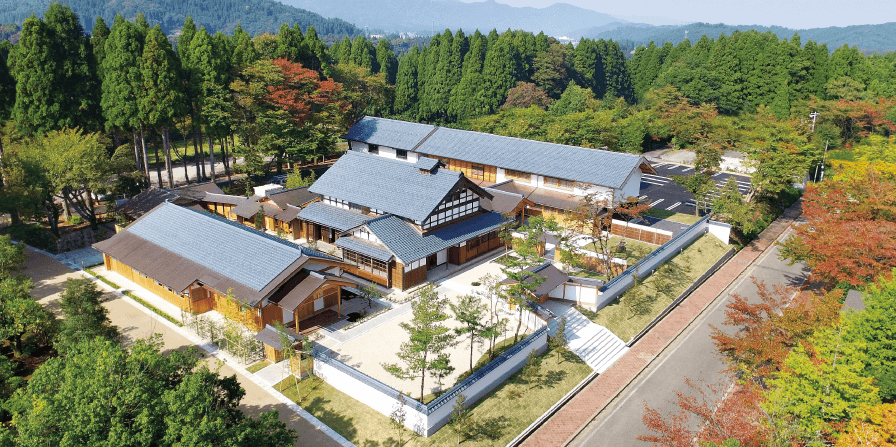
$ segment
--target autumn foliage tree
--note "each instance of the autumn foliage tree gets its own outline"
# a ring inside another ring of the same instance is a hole
[[[782,255],[793,262],[806,261],[817,278],[833,283],[848,282],[855,286],[864,285],[880,275],[888,275],[891,269],[896,266],[896,180],[883,178],[870,168],[863,177],[837,178],[820,184],[808,186],[804,197],[803,214],[808,222],[795,228],[795,235],[785,242]]]
[[[833,326],[839,319],[841,290],[836,290],[823,296],[807,293],[791,299],[797,291],[779,284],[770,289],[766,284],[753,278],[760,302],[752,302],[745,297],[736,294],[727,306],[725,325],[738,327],[732,335],[715,326],[712,338],[719,351],[726,356],[732,368],[750,376],[766,377],[778,371],[789,353],[800,341],[812,335],[816,329]]]
[[[766,438],[766,432],[763,427],[764,413],[761,406],[764,400],[762,395],[755,385],[735,385],[730,392],[726,394],[730,381],[724,381],[717,384],[696,383],[687,378],[688,392],[676,391],[676,402],[677,410],[667,416],[645,404],[644,423],[646,427],[653,434],[638,436],[637,440],[650,442],[667,447],[693,447],[696,439],[701,446],[710,443],[722,445],[728,440],[735,439],[743,446],[761,446]]]

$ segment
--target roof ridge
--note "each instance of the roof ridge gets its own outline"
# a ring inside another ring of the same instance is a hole
[[[614,154],[640,158],[642,155],[612,151],[608,149],[594,148],[588,148],[559,143],[555,143],[546,141],[514,137],[490,133],[445,127],[440,127],[435,130],[446,129],[452,131],[484,135],[492,137],[539,143],[558,146],[561,146],[573,149],[578,149],[592,151],[599,151],[611,154]]]
[[[433,130],[428,134],[410,150],[415,153],[417,149],[418,148],[423,144],[434,134],[442,127],[439,126],[434,126]]]
[[[307,188],[311,185],[307,185],[303,186],[297,187],[292,188],[279,190],[274,192],[270,192],[266,195],[269,197],[275,195],[281,194],[287,192],[305,188]]]

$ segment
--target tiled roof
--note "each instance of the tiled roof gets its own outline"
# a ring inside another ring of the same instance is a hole
[[[298,215],[299,219],[323,225],[341,231],[345,231],[359,226],[373,218],[366,215],[328,205],[321,202],[313,202],[304,208]]]
[[[392,259],[392,253],[385,249],[363,241],[361,241],[351,237],[341,237],[336,241],[335,245],[345,249],[371,257],[371,258],[386,262]]]
[[[436,209],[443,199],[460,181],[462,174],[458,172],[440,169],[433,174],[421,173],[414,164],[361,153],[349,150],[310,187],[311,192],[347,201],[413,220],[423,221]]]
[[[486,188],[489,191],[502,191],[521,195],[536,205],[541,205],[561,210],[571,211],[577,208],[581,203],[582,197],[569,193],[534,187],[511,180]]]
[[[439,160],[425,157],[421,157],[414,165],[419,169],[430,171],[434,168],[440,163]]]
[[[642,159],[637,155],[571,146],[446,128],[440,128],[414,150],[422,154],[449,158],[566,179],[614,188],[621,188],[631,172],[639,167]]]
[[[297,246],[226,220],[218,219],[209,213],[197,212],[170,204],[163,204],[123,230],[142,238],[154,244],[258,291],[263,289],[303,255],[304,250]],[[318,254],[308,249],[310,255]]]
[[[308,186],[302,186],[304,187],[293,188],[269,193],[268,196],[272,202],[276,204],[281,210],[286,210],[289,205],[300,207],[321,197],[320,195],[312,193],[308,190]]]
[[[481,214],[422,236],[411,224],[396,216],[388,215],[372,220],[366,224],[367,228],[405,264],[410,263],[459,243],[486,233],[499,227],[504,222],[504,218],[500,214],[490,212]]]
[[[544,279],[533,293],[539,297],[547,295],[560,285],[568,281],[570,277],[549,262],[543,264],[527,268],[524,270],[531,272],[532,276],[527,277],[524,281],[529,284],[534,281],[537,276]],[[512,284],[516,282],[508,278],[501,282],[503,284]]]
[[[486,188],[493,196],[492,200],[484,199],[481,200],[481,204],[482,208],[488,211],[493,211],[502,214],[507,214],[513,212],[525,198],[522,194],[514,193],[492,188]]]
[[[249,197],[223,194],[210,193],[206,193],[203,199],[204,202],[221,203],[235,205],[239,205],[244,203],[247,201],[257,201],[258,197],[247,198]]]
[[[400,149],[411,150],[437,127],[434,126],[374,117],[364,117],[341,138]]]
[[[150,188],[128,199],[116,208],[116,212],[124,214],[133,219],[140,217],[157,206],[167,201],[178,204],[184,204],[191,203],[191,200],[161,189],[155,188]]]
[[[190,198],[196,200],[202,200],[207,193],[218,194],[224,194],[224,192],[215,182],[206,182],[198,184],[188,185],[167,190],[180,196]]]

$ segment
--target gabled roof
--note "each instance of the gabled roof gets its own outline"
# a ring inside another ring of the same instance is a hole
[[[342,209],[319,202],[312,202],[298,213],[297,217],[302,220],[308,221],[341,231],[345,231],[359,226],[374,218],[360,213]]]
[[[230,195],[224,194],[210,193],[206,193],[202,201],[216,203],[221,203],[233,205],[239,205],[244,203],[248,201],[252,202],[257,201],[258,197],[250,197]]]
[[[292,347],[290,345],[282,346],[280,333],[274,328],[269,325],[255,335],[255,339],[260,341],[266,345],[270,346],[279,351],[283,351]],[[302,340],[302,336],[291,329],[283,327],[283,330],[292,344]]]
[[[537,278],[543,278],[544,280],[534,292],[535,296],[539,297],[547,295],[553,290],[570,279],[569,275],[561,271],[550,262],[539,265],[530,267],[524,270],[532,273],[532,276],[527,277],[524,282],[529,283],[533,282]],[[501,284],[515,284],[514,280],[507,278]]]
[[[312,192],[376,209],[383,212],[423,222],[463,178],[461,173],[443,169],[436,170],[432,173],[422,173],[414,164],[361,153],[354,151],[348,151],[309,188]],[[470,181],[470,187],[478,188]]]
[[[489,188],[485,188],[494,195],[491,200],[483,199],[481,201],[482,208],[488,211],[493,211],[503,215],[513,212],[522,202],[531,203],[523,195],[511,192],[507,192],[499,189]]]
[[[193,200],[185,198],[171,192],[153,187],[143,191],[127,200],[116,208],[116,212],[122,213],[131,218],[135,219],[140,217],[166,201],[181,205],[191,204]]]
[[[282,210],[287,210],[289,204],[300,208],[309,203],[320,198],[319,194],[312,193],[308,190],[309,186],[304,186],[302,187],[294,188],[268,193],[268,198]]]
[[[304,256],[311,256],[334,260],[336,259],[304,248],[204,212],[198,212],[167,203],[161,205],[126,228],[112,239],[122,234],[136,236],[152,244],[208,269],[216,274],[240,283],[259,293]]]
[[[447,128],[440,128],[415,148],[416,152],[433,156],[444,157],[538,174],[613,188],[622,187],[632,171],[639,168],[644,159],[637,155],[564,145]]]
[[[405,264],[412,262],[445,249],[451,246],[489,232],[501,226],[505,219],[499,213],[483,213],[424,235],[417,231],[410,223],[396,216],[388,215],[370,221],[366,223],[367,228],[397,257]]]
[[[510,180],[485,188],[490,191],[501,191],[509,193],[521,195],[534,204],[546,206],[557,209],[571,211],[576,209],[581,203],[582,197],[572,194],[539,187],[534,187]]]
[[[196,200],[202,200],[207,193],[218,194],[224,194],[224,192],[215,182],[206,182],[198,184],[182,186],[177,188],[169,189],[171,193]]]
[[[349,129],[348,133],[341,138],[406,150],[413,150],[415,146],[434,130],[435,126],[374,117],[364,117]]]

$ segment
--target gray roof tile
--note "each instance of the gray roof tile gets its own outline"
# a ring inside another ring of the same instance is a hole
[[[312,192],[347,201],[413,220],[423,221],[436,209],[443,199],[460,181],[462,174],[458,172],[440,169],[433,174],[421,173],[414,164],[353,151],[348,151],[308,189]]]
[[[387,249],[381,248],[366,242],[355,239],[351,237],[341,237],[336,241],[335,245],[345,249],[371,257],[371,258],[386,262],[392,259],[393,255]]]
[[[411,224],[396,216],[388,215],[372,220],[366,224],[369,230],[405,264],[412,262],[474,237],[484,234],[497,228],[504,222],[504,217],[497,213],[490,212],[481,214],[422,236]]]
[[[365,117],[353,126],[343,138],[373,144],[407,150],[411,150],[437,127],[434,126],[374,117]]]
[[[123,230],[128,232],[255,290],[260,291],[304,254],[317,255],[317,253],[297,246],[226,220],[217,218],[209,213],[194,211],[171,204],[163,204]]]
[[[439,160],[425,157],[421,157],[415,164],[416,168],[425,170],[430,171],[434,168],[440,163]]]
[[[415,152],[432,156],[444,157],[538,174],[615,188],[621,187],[632,171],[638,168],[641,162],[641,157],[637,155],[571,146],[446,128],[440,128],[418,147]]]
[[[334,207],[320,202],[313,202],[304,208],[298,215],[299,219],[323,225],[341,231],[345,231],[359,226],[373,218],[366,215],[351,211]]]

